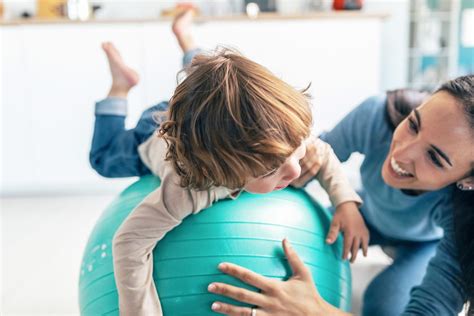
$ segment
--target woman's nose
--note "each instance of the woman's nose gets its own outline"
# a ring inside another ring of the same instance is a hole
[[[419,150],[420,146],[420,144],[416,141],[406,141],[408,142],[398,143],[395,147],[393,153],[393,155],[398,162],[407,163],[411,161],[415,161],[419,158],[419,154],[421,151]]]

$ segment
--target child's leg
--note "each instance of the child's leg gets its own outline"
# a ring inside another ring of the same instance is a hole
[[[108,95],[108,97],[122,98],[126,99],[130,90],[139,83],[139,77],[136,71],[131,68],[125,64],[119,52],[113,44],[109,42],[102,43],[102,47],[107,57],[112,77],[112,85]]]
[[[139,176],[151,173],[148,169],[142,162],[138,154],[137,147],[142,143],[156,130],[157,125],[154,121],[152,116],[153,112],[166,110],[168,103],[163,103],[153,107],[144,112],[139,122],[135,128],[130,130],[125,130],[125,120],[127,112],[127,102],[126,98],[130,89],[134,87],[138,82],[138,75],[134,70],[125,65],[120,55],[113,45],[109,43],[105,43],[103,47],[108,59],[112,76],[112,86],[107,98],[97,103],[95,111],[96,118],[92,143],[90,153],[90,162],[93,168],[100,174],[106,177],[118,177]]]
[[[174,20],[172,26],[172,30],[174,34],[183,53],[183,67],[185,67],[191,63],[191,61],[195,55],[201,52],[201,50],[196,44],[194,38],[192,34],[192,26],[194,13],[194,9],[189,9],[177,15]]]
[[[172,30],[184,54],[188,53],[187,52],[197,48],[197,46],[192,35],[192,26],[194,13],[194,9],[189,9],[182,12],[175,17],[172,26]]]
[[[108,98],[101,101],[96,104],[96,118],[92,143],[90,153],[90,162],[92,167],[101,175],[105,177],[121,177],[140,176],[152,173],[149,169],[144,165],[140,158],[137,150],[138,146],[151,136],[154,133],[158,126],[153,117],[153,113],[166,110],[168,106],[168,102],[163,102],[148,109],[143,113],[136,127],[128,130],[125,129],[125,117],[127,103],[126,99]]]
[[[136,127],[130,130],[125,130],[125,121],[127,109],[127,99],[128,93],[139,81],[138,74],[125,64],[116,48],[110,43],[104,43],[103,48],[107,56],[112,76],[112,86],[106,99],[97,103],[95,112],[96,118],[94,133],[90,154],[90,162],[93,168],[101,175],[107,177],[120,177],[139,176],[151,173],[138,156],[137,147],[153,134],[157,127],[152,114],[157,111],[165,111],[168,106],[168,102],[163,102],[150,108],[143,113]],[[173,31],[183,52],[183,67],[187,66],[195,55],[201,51],[195,44],[191,31],[193,16],[192,10],[188,10],[177,16],[173,23]]]

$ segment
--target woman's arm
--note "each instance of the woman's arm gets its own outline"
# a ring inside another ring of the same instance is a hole
[[[365,154],[371,150],[371,145],[379,143],[386,135],[388,140],[392,137],[384,133],[391,133],[386,119],[385,112],[386,97],[384,95],[371,97],[367,99],[355,108],[340,121],[331,131],[322,133],[319,137],[330,145],[338,159],[342,162],[346,161],[355,152]],[[291,184],[296,187],[301,187],[316,176],[322,164],[323,157],[320,156],[314,142],[310,141],[307,146],[307,151],[305,156],[300,163],[302,169],[301,176],[296,180]]]
[[[346,161],[350,157],[352,153],[357,152],[363,154],[369,153],[373,144],[383,139],[387,132],[391,133],[386,117],[386,94],[377,96],[369,97],[356,107],[339,122],[331,131],[321,133],[320,138],[331,146],[338,159],[342,162]]]
[[[340,310],[326,302],[319,294],[315,286],[311,273],[298,256],[295,250],[290,245],[286,238],[283,242],[283,248],[294,275],[288,281],[278,281],[264,277],[240,266],[229,263],[221,263],[218,268],[223,272],[237,278],[246,283],[260,289],[259,293],[222,283],[211,283],[208,288],[210,292],[229,297],[238,301],[250,304],[256,306],[256,315],[261,316],[293,316],[308,315],[317,316],[322,315],[346,316],[350,315]],[[220,302],[215,302],[211,307],[216,312],[232,316],[240,316],[245,315],[252,316],[252,309],[247,307],[240,307]]]
[[[435,256],[430,261],[423,279],[422,283],[411,290],[409,303],[402,316],[424,315],[458,315],[462,310],[465,299],[465,293],[463,289],[462,276],[458,260],[457,249],[454,236],[453,210],[449,209],[443,212],[439,217],[441,226],[444,230],[444,235],[437,247]]]

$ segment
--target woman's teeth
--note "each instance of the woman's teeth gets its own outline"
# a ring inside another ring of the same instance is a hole
[[[399,166],[393,157],[392,156],[390,163],[391,161],[391,166],[392,168],[398,175],[403,176],[411,176],[413,175]]]

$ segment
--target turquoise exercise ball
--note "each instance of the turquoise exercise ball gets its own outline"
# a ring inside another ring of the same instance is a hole
[[[153,275],[165,315],[192,315],[197,316],[216,315],[210,308],[212,302],[219,300],[236,304],[234,301],[209,293],[206,286],[213,281],[223,282],[254,289],[218,271],[217,265],[224,261],[238,264],[270,278],[285,279],[292,275],[281,246],[281,240],[287,237],[311,271],[318,289],[323,298],[333,305],[349,311],[351,299],[351,277],[349,263],[341,260],[342,246],[341,238],[332,246],[326,244],[325,239],[330,223],[330,213],[301,190],[288,188],[263,195],[244,193],[236,200],[222,200],[197,215],[190,216],[161,240],[153,254],[154,268]],[[111,245],[115,232],[130,212],[142,201],[144,197],[159,186],[159,178],[146,176],[130,186],[113,201],[100,218],[94,228],[85,249],[81,266],[79,286],[80,315],[119,315],[118,298],[114,277]]]

